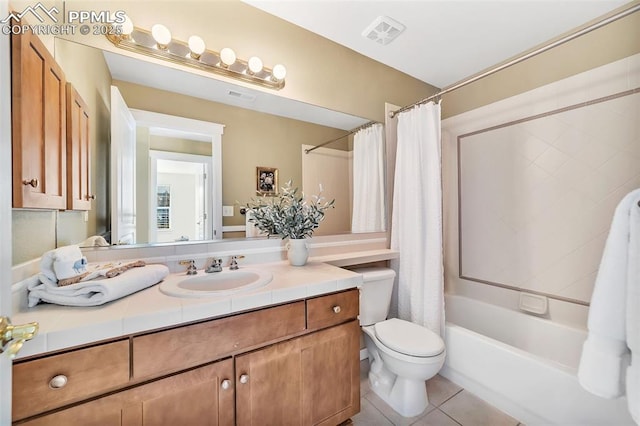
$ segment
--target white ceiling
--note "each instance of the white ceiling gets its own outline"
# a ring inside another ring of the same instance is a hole
[[[282,0],[242,0],[249,4],[336,42],[362,54],[440,88],[450,85],[577,27],[626,3],[626,0],[503,0],[499,1],[477,0],[415,0],[411,1],[325,0],[286,1]],[[407,27],[396,39],[385,46],[361,36],[362,31],[380,15],[388,16]]]

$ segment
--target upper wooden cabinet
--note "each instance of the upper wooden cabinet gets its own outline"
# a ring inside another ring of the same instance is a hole
[[[67,110],[66,131],[67,142],[66,146],[67,158],[67,208],[71,210],[90,210],[92,201],[96,197],[91,193],[89,122],[89,112],[86,104],[71,83],[67,83],[66,94],[66,106]]]
[[[66,174],[66,80],[62,70],[40,40],[29,32],[12,35],[12,114],[13,208],[36,208],[67,209],[66,189],[67,185]]]

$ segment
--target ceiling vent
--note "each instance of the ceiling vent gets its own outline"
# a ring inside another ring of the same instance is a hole
[[[253,102],[256,98],[256,96],[251,94],[239,92],[234,90],[228,90],[227,94],[229,97],[248,102]]]
[[[376,42],[382,45],[386,45],[390,43],[399,35],[404,31],[405,27],[404,25],[386,16],[379,16],[363,31],[362,35],[367,38]]]

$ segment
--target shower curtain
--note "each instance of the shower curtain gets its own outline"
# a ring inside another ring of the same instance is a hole
[[[398,115],[397,145],[391,237],[391,248],[400,252],[399,258],[391,262],[398,275],[398,317],[422,325],[442,336],[444,332],[444,295],[442,225],[441,146],[441,138],[440,105],[430,102]]]
[[[354,137],[353,158],[353,208],[351,229],[353,233],[364,232],[375,232],[384,231],[386,222],[384,196],[385,177],[384,172],[384,128],[382,124],[375,124],[357,132]]]

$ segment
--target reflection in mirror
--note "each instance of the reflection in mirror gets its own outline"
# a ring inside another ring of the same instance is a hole
[[[290,179],[306,193],[318,193],[318,184],[322,183],[325,197],[339,199],[333,218],[328,218],[315,235],[339,234],[351,232],[353,168],[353,135],[337,139],[370,120],[287,99],[270,93],[226,83],[213,79],[116,54],[61,39],[55,39],[55,58],[91,109],[92,173],[97,199],[88,216],[78,212],[56,212],[56,246],[77,243],[92,235],[110,236],[113,221],[109,191],[110,171],[110,85],[118,87],[129,108],[216,123],[223,126],[221,157],[222,166],[221,177],[222,191],[220,204],[211,206],[221,216],[222,238],[245,238],[245,218],[238,208],[256,195],[256,167],[278,168],[281,184]],[[177,142],[168,136],[155,134],[159,130],[141,126],[135,130],[148,140],[144,142],[136,135],[136,189],[138,193],[136,200],[137,215],[145,209],[145,218],[150,218],[149,193],[155,193],[149,187],[151,150],[184,154],[212,156],[210,143],[199,141]],[[331,153],[332,162],[315,173],[317,179],[313,182],[305,177],[302,160],[316,159],[322,151]],[[150,221],[138,221],[136,243],[150,242]],[[33,223],[35,212],[14,212],[14,223]],[[16,263],[37,257],[40,253],[26,251],[13,257]],[[338,140],[313,153],[305,156],[303,149],[321,144],[334,139]],[[13,227],[17,241],[23,232],[28,241],[28,225]],[[337,181],[338,185],[324,183],[331,178]],[[172,239],[181,239],[183,233],[179,232]]]

